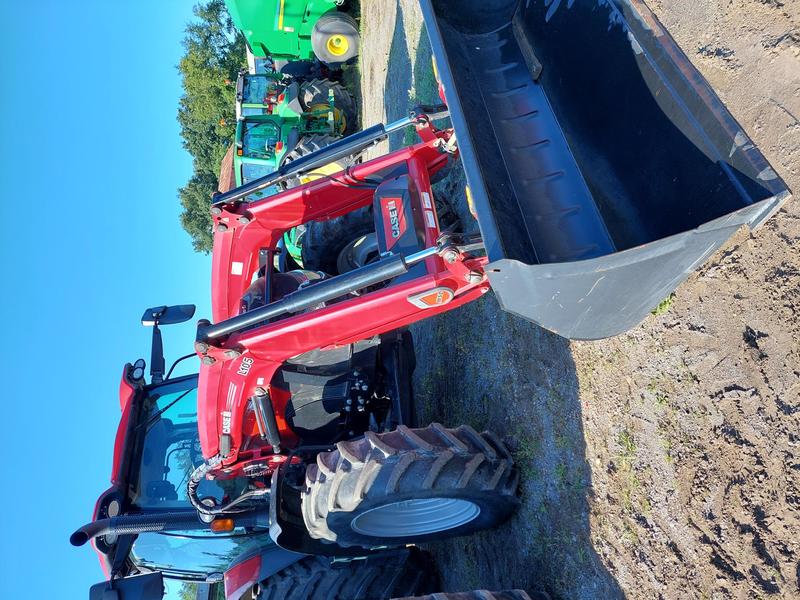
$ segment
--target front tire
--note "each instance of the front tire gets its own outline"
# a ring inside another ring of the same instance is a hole
[[[318,454],[316,464],[308,465],[306,473],[306,489],[302,496],[302,513],[307,530],[312,537],[333,542],[345,547],[397,546],[463,535],[498,525],[507,519],[518,505],[515,495],[518,483],[518,473],[508,450],[490,432],[478,433],[467,425],[451,430],[434,423],[425,429],[410,429],[402,425],[395,431],[383,434],[368,433],[361,439],[338,443],[335,451]]]
[[[338,255],[337,262],[337,270],[340,275],[364,266],[376,260],[381,256],[376,234],[373,232],[357,238],[345,246]]]
[[[302,247],[302,259],[304,268],[321,271],[330,275],[338,274],[338,259],[343,250],[354,240],[374,232],[374,220],[371,207],[365,207],[326,221],[312,221],[306,224],[306,230]]]
[[[331,600],[374,600],[430,593],[435,590],[436,578],[430,555],[415,548],[411,548],[400,552],[332,565],[330,561],[319,557],[308,557],[286,568],[260,583],[258,593],[254,595],[257,600],[305,600],[316,598]]]

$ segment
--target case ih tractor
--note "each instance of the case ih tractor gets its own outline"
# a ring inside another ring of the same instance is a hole
[[[143,322],[154,326],[150,384],[146,382],[144,360],[125,366],[120,384],[120,402],[122,414],[115,441],[111,488],[102,494],[95,505],[94,522],[73,535],[72,542],[80,545],[91,538],[106,574],[114,577],[113,587],[120,599],[161,597],[161,576],[184,582],[216,585],[224,580],[228,598],[240,598],[260,582],[253,596],[261,599],[326,597],[337,598],[383,598],[412,595],[432,590],[433,574],[430,558],[412,547],[367,552],[351,548],[334,562],[332,558],[308,556],[278,547],[270,538],[269,500],[261,496],[261,502],[245,511],[234,511],[228,519],[199,518],[189,499],[186,483],[195,469],[204,463],[198,432],[198,376],[171,377],[172,367],[166,378],[159,326],[186,320],[193,315],[193,306],[151,308],[144,313]],[[209,506],[236,497],[252,483],[245,478],[200,481],[197,492]],[[107,599],[108,584],[99,584],[92,593]]]
[[[333,67],[338,67],[356,57],[359,51],[360,37],[358,25],[352,17],[339,10],[342,0],[226,0],[226,5],[236,27],[243,33],[249,49],[255,57],[271,57],[279,69],[287,62],[316,60]]]
[[[448,429],[438,425],[414,429],[410,387],[413,352],[406,332],[330,350],[312,351],[282,365],[280,378],[291,395],[295,413],[277,430],[271,407],[252,404],[252,452],[264,458],[230,469],[204,457],[204,394],[209,392],[206,375],[173,378],[165,377],[159,326],[192,318],[193,306],[149,308],[142,322],[154,326],[150,385],[144,380],[144,360],[125,366],[120,387],[121,419],[115,444],[112,486],[97,501],[93,522],[77,531],[70,541],[79,546],[91,539],[112,582],[93,587],[92,599],[113,590],[122,598],[151,598],[147,589],[160,589],[161,576],[189,582],[213,583],[224,580],[227,598],[240,598],[246,591],[261,599],[321,597],[363,599],[403,596],[429,591],[433,580],[430,560],[406,544],[483,529],[503,521],[516,507],[517,472],[506,448],[489,433],[480,434],[467,427]],[[262,426],[272,445],[263,453]]]
[[[106,499],[100,499],[96,521],[74,535],[76,543],[101,534],[111,557],[124,548],[109,586],[128,585],[123,576],[145,570],[126,567],[133,533],[195,529],[265,531],[281,551],[313,556],[355,557],[497,525],[514,510],[517,473],[511,457],[496,437],[466,428],[415,427],[410,377],[415,361],[407,326],[494,292],[503,308],[570,338],[597,339],[631,328],[741,225],[758,226],[789,197],[785,186],[651,13],[638,1],[618,0],[601,4],[493,3],[420,0],[454,129],[437,129],[431,122],[445,114],[443,107],[423,107],[390,126],[377,125],[279,167],[275,172],[214,198],[213,320],[200,320],[194,349],[202,361],[197,386],[199,446],[175,488],[157,482],[154,491],[172,499],[178,492],[194,510],[150,514],[130,498],[117,517],[103,521]],[[463,166],[481,234],[469,235],[441,228],[432,183],[448,164]],[[362,234],[339,226],[354,214],[359,222],[370,209],[378,252],[343,267],[324,242],[327,234],[351,252]],[[391,132],[413,125],[422,142],[361,164],[351,159]],[[305,269],[291,269],[281,258],[284,233],[305,223],[321,243],[304,243]],[[255,584],[267,589],[282,577],[271,561],[255,557],[247,576],[239,570],[227,593]],[[332,162],[350,159],[351,167],[254,201],[252,194],[290,181]],[[582,60],[600,53],[604,61]]]

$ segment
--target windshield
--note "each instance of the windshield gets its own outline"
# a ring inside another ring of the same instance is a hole
[[[194,469],[203,463],[197,424],[197,397],[196,378],[166,384],[153,389],[145,400],[145,412],[138,426],[146,431],[143,444],[137,480],[132,499],[133,503],[141,509],[164,511],[184,508],[192,509],[187,496],[187,484],[189,476]],[[228,481],[202,481],[199,487],[200,497],[212,496],[220,502],[224,496],[236,497],[246,484],[244,479]]]
[[[280,129],[276,124],[270,121],[245,121],[242,136],[242,149],[244,156],[254,158],[268,160],[274,158],[275,152],[275,147],[280,138]]]
[[[133,546],[132,557],[136,564],[165,572],[165,575],[180,578],[191,578],[212,573],[224,573],[235,560],[248,554],[254,554],[265,549],[273,544],[268,532],[248,535],[238,529],[239,535],[220,536],[206,532],[188,532],[184,535],[178,534],[149,533],[140,534]]]
[[[271,97],[273,98],[277,96],[278,90],[277,82],[270,77],[264,76],[253,76],[251,75],[244,78],[242,94],[242,102],[246,104],[253,104],[266,105]]]
[[[241,167],[242,183],[244,184],[264,176],[272,174],[275,169],[268,165],[252,163],[243,163]],[[247,196],[246,200],[251,202],[266,197],[282,192],[282,189],[276,185],[262,189]]]
[[[187,497],[187,482],[192,470],[203,462],[197,427],[197,378],[192,377],[161,385],[150,390],[144,401],[144,412],[137,426],[145,431],[138,472],[132,492],[132,500],[136,507],[146,511],[194,510]],[[167,576],[193,579],[213,572],[224,572],[233,559],[272,544],[267,531],[252,535],[240,527],[228,534],[215,534],[207,530],[139,534],[130,553],[134,563],[164,572]],[[225,495],[230,498],[238,496],[247,483],[244,478],[227,481],[202,481],[199,487],[199,497],[212,496],[221,502]]]

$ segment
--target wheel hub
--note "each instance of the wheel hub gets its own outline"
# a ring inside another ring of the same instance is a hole
[[[355,532],[372,537],[409,537],[430,534],[450,530],[469,523],[479,516],[481,509],[477,504],[467,500],[452,498],[426,498],[401,501],[373,508],[355,517],[351,522],[351,527]]]
[[[344,56],[349,50],[349,41],[345,36],[336,34],[329,37],[326,45],[329,52],[335,56]]]

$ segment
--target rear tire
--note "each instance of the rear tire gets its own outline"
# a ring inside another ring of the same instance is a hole
[[[314,221],[307,223],[302,248],[302,257],[304,268],[321,271],[330,275],[339,274],[337,261],[344,248],[354,240],[370,233],[374,232],[374,221],[371,207],[366,207],[327,221]]]
[[[335,68],[355,58],[359,54],[360,36],[358,24],[351,16],[341,12],[331,12],[319,18],[312,31],[311,42],[313,51],[318,59],[327,65]]]
[[[349,134],[357,129],[357,112],[354,98],[344,87],[341,83],[336,82],[325,79],[315,79],[301,85],[299,96],[302,108],[307,111],[316,106],[329,104],[329,93],[333,91],[334,105],[343,115],[345,122],[344,134]]]
[[[431,557],[414,547],[394,555],[380,556],[338,564],[334,567],[329,560],[318,557],[308,557],[290,566],[260,583],[260,592],[254,597],[258,600],[308,600],[314,598],[329,600],[373,600],[430,593],[435,590],[436,578]]]
[[[467,425],[451,430],[434,423],[426,428],[413,430],[401,425],[396,431],[383,434],[368,433],[361,439],[338,443],[335,451],[318,454],[316,463],[308,466],[306,472],[306,489],[302,495],[302,513],[307,530],[313,538],[334,542],[343,547],[397,546],[463,535],[498,525],[507,519],[518,505],[515,495],[518,483],[518,473],[508,450],[490,432],[478,433]]]
[[[327,135],[311,135],[301,138],[297,145],[290,151],[287,154],[283,160],[283,164],[287,164],[291,162],[329,145],[339,139],[333,136]],[[356,162],[352,159],[345,158],[336,161],[322,167],[316,172],[311,172],[303,175],[302,178],[295,176],[282,182],[281,185],[284,189],[290,189],[317,178],[332,174],[339,171],[344,170]]]
[[[364,266],[378,259],[380,255],[380,251],[376,235],[374,232],[357,238],[345,246],[338,256],[337,261],[337,270],[340,275]]]

